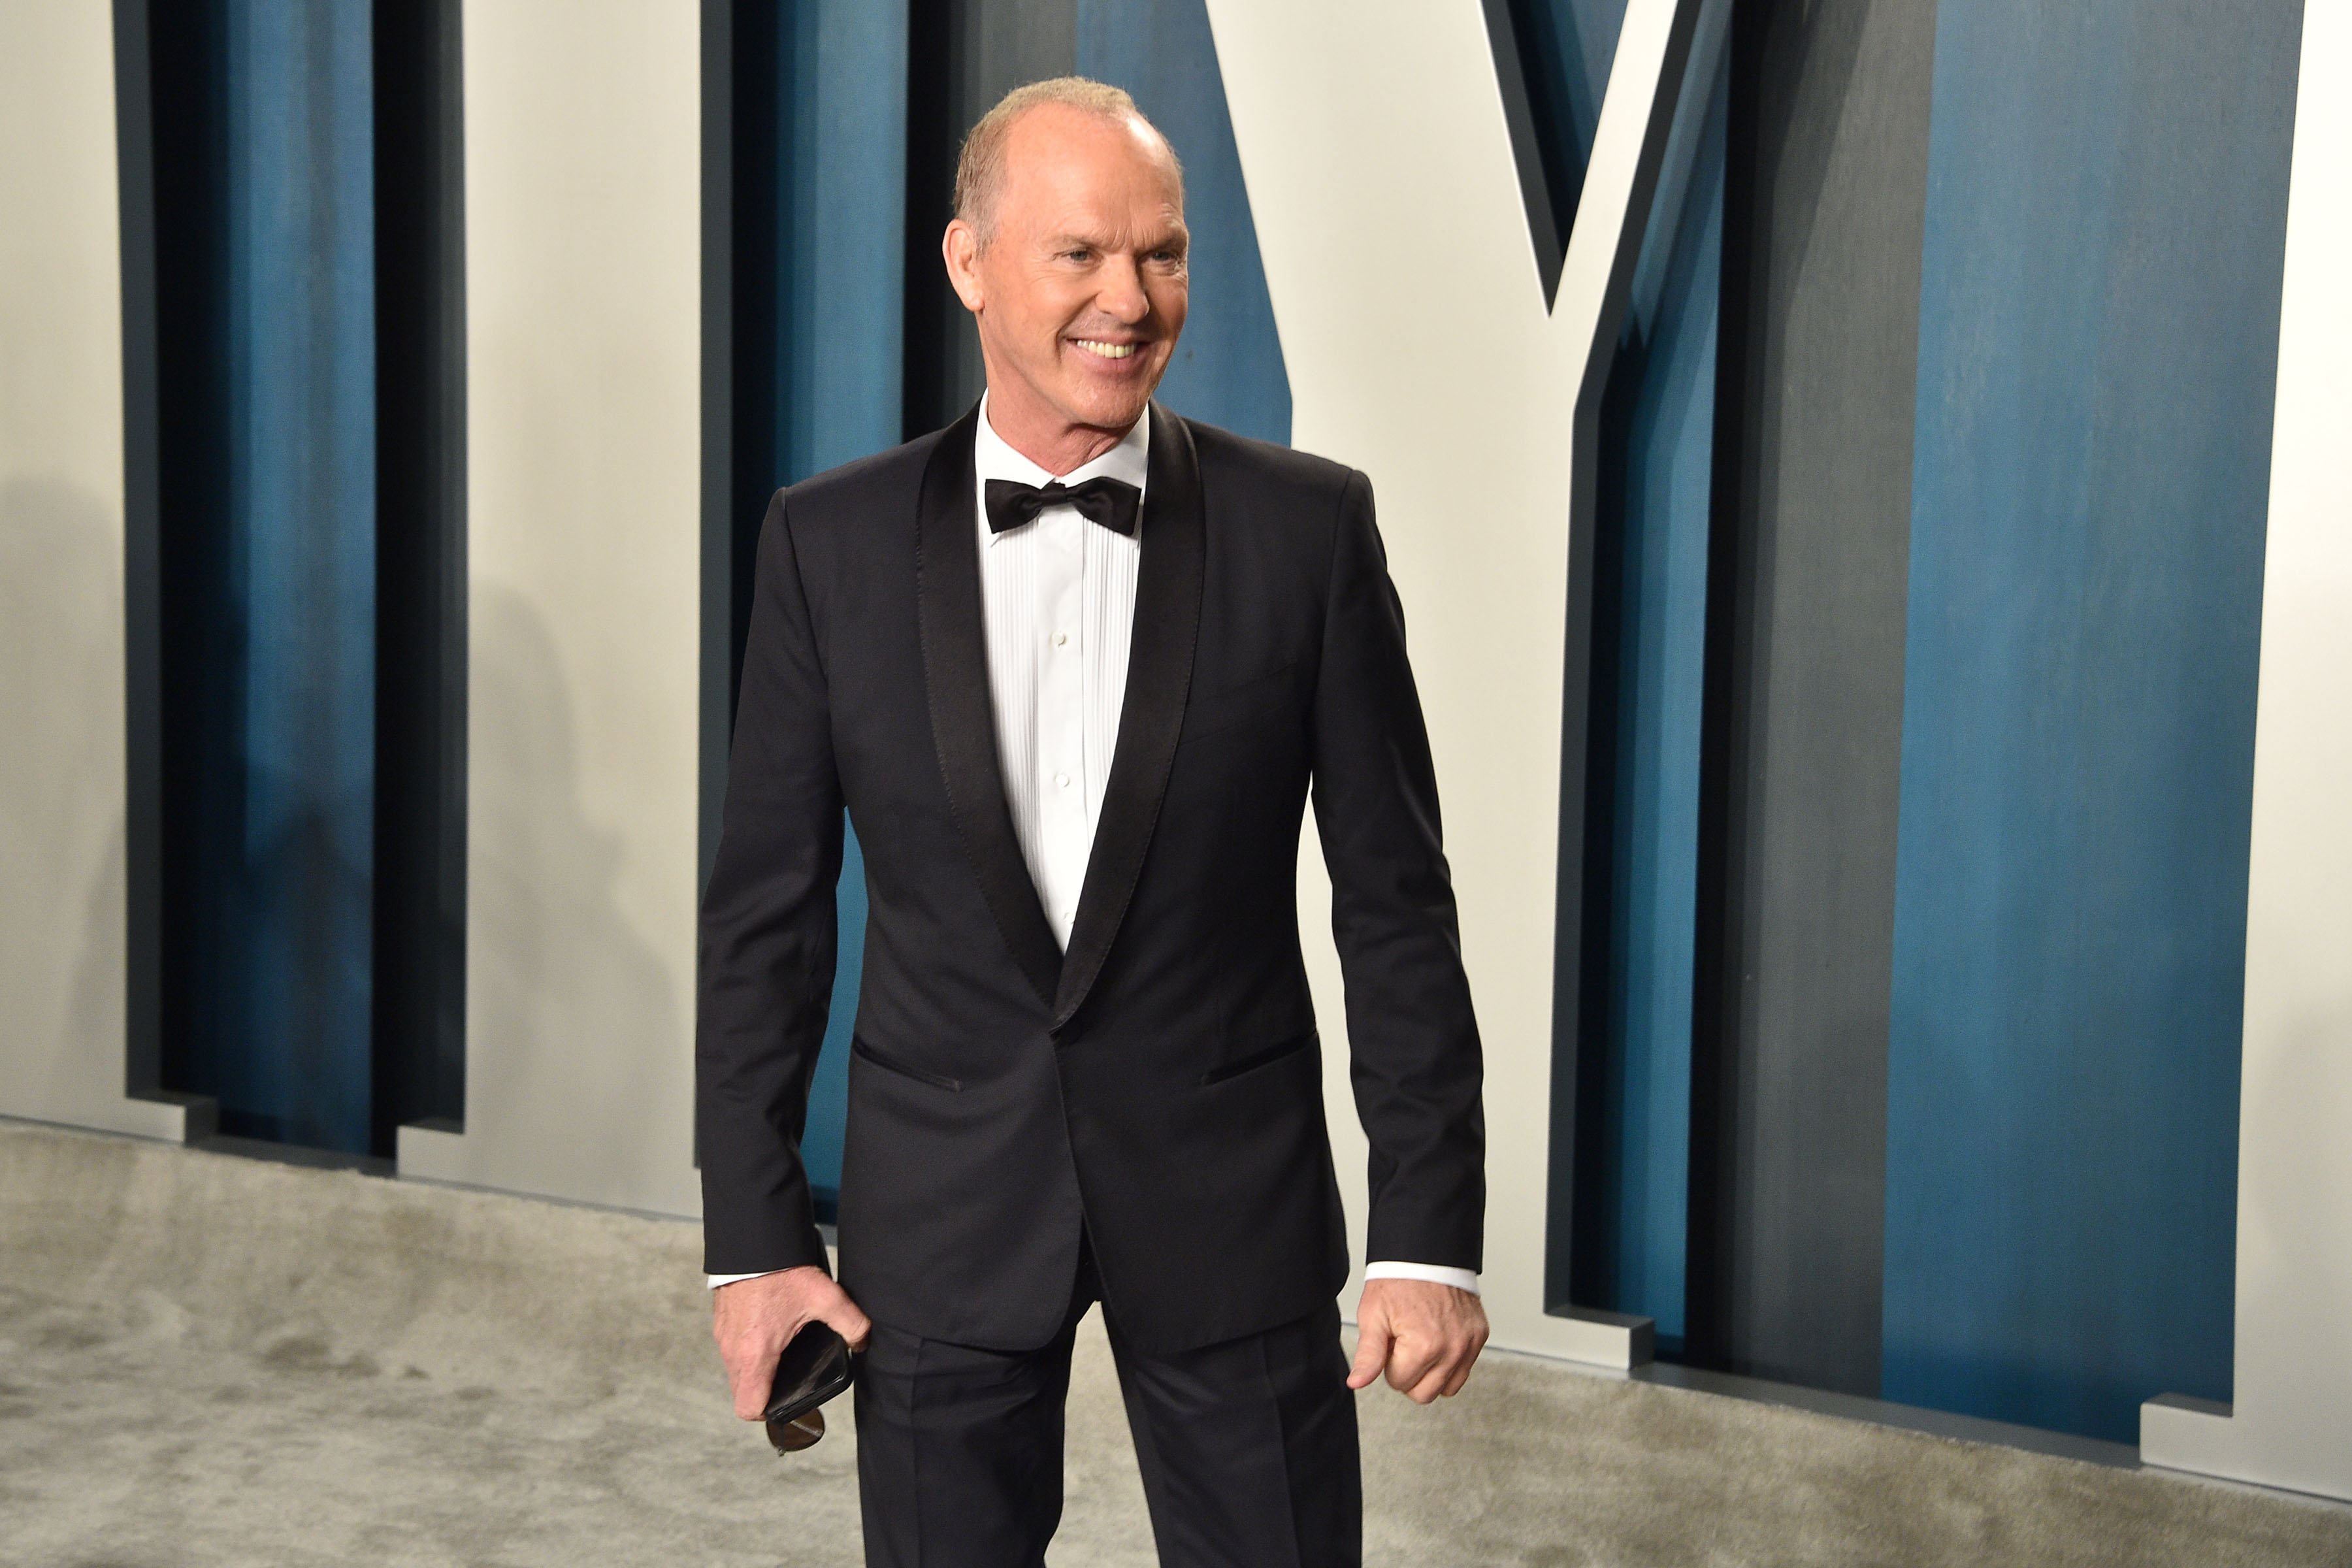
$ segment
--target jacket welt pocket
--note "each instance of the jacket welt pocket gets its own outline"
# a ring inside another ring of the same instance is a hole
[[[1317,1041],[1317,1032],[1310,1029],[1223,1065],[1203,1074],[1200,1081],[1202,1088],[1213,1086],[1274,1063],[1312,1047]]]
[[[852,1043],[853,1054],[885,1070],[941,1089],[960,1091],[963,1086],[958,1079],[919,1068],[901,1061],[875,1048],[861,1037],[856,1037]]]

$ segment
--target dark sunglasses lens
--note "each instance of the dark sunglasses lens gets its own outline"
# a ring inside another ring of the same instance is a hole
[[[788,1420],[772,1421],[765,1423],[768,1437],[779,1455],[797,1452],[814,1446],[824,1435],[825,1427],[821,1411],[813,1409]]]

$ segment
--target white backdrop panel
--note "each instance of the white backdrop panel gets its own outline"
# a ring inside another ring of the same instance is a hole
[[[2142,1455],[2147,1462],[2352,1499],[2352,484],[2345,462],[2352,410],[2352,297],[2345,287],[2352,241],[2352,5],[2315,2],[2305,9],[2287,223],[2265,570],[2251,853],[2241,1111],[2233,1405],[2226,1414],[2163,1400],[2143,1406]]]
[[[1624,1326],[1547,1314],[1543,1283],[1552,1057],[1553,972],[1573,421],[1593,349],[1631,261],[1618,244],[1632,200],[1676,0],[1635,0],[1629,9],[1556,310],[1547,312],[1483,10],[1477,0],[1209,1],[1210,14],[1293,394],[1293,444],[1364,469],[1371,479],[1431,734],[1468,971],[1486,1051],[1489,1195],[1484,1281],[1496,1344],[1622,1366],[1633,1352]],[[1329,886],[1311,837],[1301,856],[1301,914],[1319,1015],[1343,1016],[1340,974],[1328,934]],[[1341,1052],[1326,1061],[1329,1117],[1352,1228],[1361,1243],[1364,1152]]]
[[[403,1128],[401,1173],[671,1214],[699,1214],[691,1130],[699,595],[699,16],[695,0],[577,5],[568,0],[471,0],[464,12],[469,631],[466,1115],[463,1134]]]
[[[10,0],[0,7],[0,1113],[174,1140],[185,1128],[182,1108],[126,1096],[126,817],[123,403],[120,239],[111,7],[84,0]]]

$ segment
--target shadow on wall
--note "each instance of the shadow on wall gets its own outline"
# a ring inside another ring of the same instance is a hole
[[[120,530],[109,507],[70,485],[37,478],[0,485],[0,1071],[8,1075],[5,1109],[70,1116],[75,1105],[93,1095],[118,1095],[120,1080],[88,1085],[73,1079],[91,1052],[121,1053],[124,1025],[124,804]]]
[[[573,690],[542,616],[524,596],[493,583],[476,583],[471,617],[469,809],[467,1131],[493,1128],[509,1156],[527,1162],[530,1184],[646,1207],[645,1195],[689,1174],[690,1146],[667,1151],[646,1134],[668,1111],[690,1139],[691,1051],[680,984],[618,899],[626,847],[622,834],[592,819],[581,790]]]

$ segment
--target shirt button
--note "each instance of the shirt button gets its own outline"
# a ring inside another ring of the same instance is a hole
[[[1055,647],[1059,647],[1066,646],[1069,641],[1069,634],[1066,631],[1058,631],[1053,635],[1052,642]]]
[[[1055,781],[1058,786],[1066,789],[1071,785],[1072,781],[1070,775],[1066,773],[1057,773],[1055,776]]]

